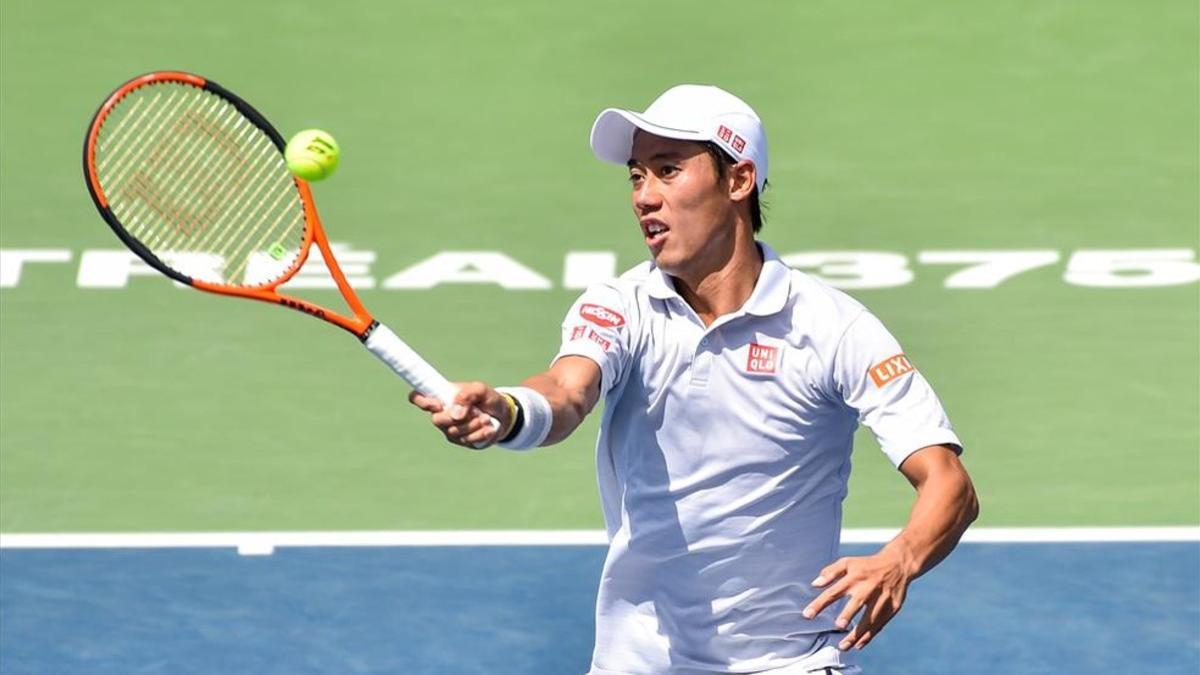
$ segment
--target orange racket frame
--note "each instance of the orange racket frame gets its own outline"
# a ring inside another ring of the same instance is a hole
[[[304,180],[291,176],[302,203],[305,225],[297,258],[287,270],[276,279],[259,285],[240,286],[212,283],[190,277],[168,266],[143,244],[130,234],[112,211],[97,174],[95,159],[100,130],[111,111],[124,97],[141,87],[167,82],[186,85],[206,90],[229,102],[250,122],[266,134],[281,154],[286,147],[282,136],[260,113],[242,99],[212,81],[193,74],[176,71],[161,71],[139,76],[123,84],[104,101],[92,119],[84,142],[83,167],[88,188],[95,205],[108,225],[125,244],[149,265],[173,279],[207,292],[273,303],[311,315],[343,328],[358,337],[367,349],[421,393],[438,398],[447,406],[453,402],[458,389],[392,331],[374,319],[367,311],[348,282],[333,254],[316,210],[309,186]],[[313,244],[319,249],[329,272],[353,315],[347,316],[298,297],[278,292],[277,288],[294,276],[307,260]],[[489,416],[488,422],[494,431],[499,429],[499,422]]]
[[[182,274],[169,267],[137,240],[128,234],[112,212],[97,175],[95,164],[96,143],[100,130],[112,109],[129,93],[141,87],[166,82],[185,84],[210,91],[228,101],[268,136],[282,154],[285,146],[282,136],[258,111],[236,95],[212,81],[193,74],[177,71],[162,71],[143,75],[126,82],[108,97],[94,115],[85,138],[83,162],[87,185],[95,205],[105,220],[126,245],[148,264],[173,279],[211,293],[246,298],[281,305],[316,317],[338,326],[365,340],[377,324],[346,279],[332,252],[315,206],[308,182],[293,176],[302,204],[306,224],[298,256],[293,265],[278,278],[267,283],[251,286],[236,286],[211,283]],[[348,316],[298,297],[281,293],[277,289],[295,275],[307,260],[313,244],[319,249],[329,271],[352,314]]]

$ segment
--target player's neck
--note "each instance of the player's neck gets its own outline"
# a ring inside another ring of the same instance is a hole
[[[740,228],[734,238],[732,250],[721,263],[709,269],[678,276],[672,275],[677,292],[692,308],[707,327],[721,316],[735,312],[743,306],[753,292],[763,265],[763,258],[754,240],[752,231],[748,228]]]

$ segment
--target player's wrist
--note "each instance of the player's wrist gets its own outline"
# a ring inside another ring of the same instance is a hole
[[[520,431],[521,426],[523,426],[523,412],[519,404],[512,395],[504,392],[498,392],[501,398],[504,403],[507,416],[505,425],[501,432],[497,434],[497,443],[503,443],[511,441]]]
[[[915,549],[904,537],[902,533],[884,546],[879,553],[890,556],[893,564],[898,568],[910,579],[914,579],[920,575],[922,570],[922,560]]]
[[[510,397],[516,408],[516,412],[512,426],[497,444],[501,447],[512,450],[523,450],[538,447],[549,434],[553,419],[551,406],[542,394],[528,387],[501,387],[496,390],[506,397]]]

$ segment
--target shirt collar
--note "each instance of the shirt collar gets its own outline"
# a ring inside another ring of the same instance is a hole
[[[779,312],[786,306],[790,293],[790,270],[770,246],[762,242],[756,242],[763,255],[763,266],[753,291],[743,307],[734,314],[746,313],[761,316],[768,316]],[[654,265],[647,281],[647,293],[652,297],[663,300],[676,299],[683,300],[676,291],[671,277]]]

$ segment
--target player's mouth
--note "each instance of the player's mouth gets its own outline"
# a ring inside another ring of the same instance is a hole
[[[640,223],[643,231],[645,242],[651,249],[653,253],[657,253],[662,247],[668,234],[669,229],[665,223],[656,219],[651,218],[641,220]]]

